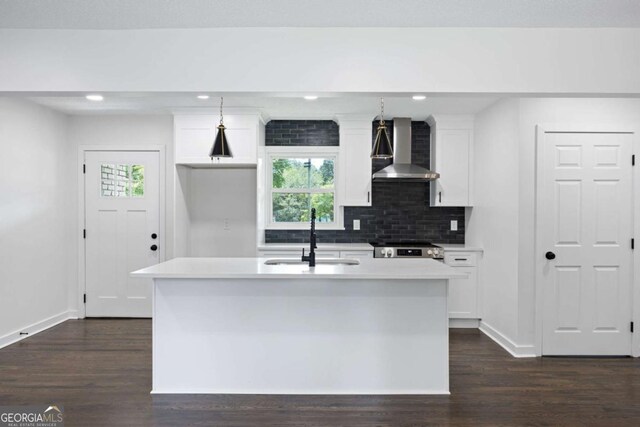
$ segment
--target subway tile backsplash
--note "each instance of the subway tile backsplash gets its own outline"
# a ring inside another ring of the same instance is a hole
[[[372,207],[344,207],[345,230],[318,230],[317,234],[319,243],[361,243],[377,241],[428,241],[446,243],[464,243],[464,235],[465,211],[463,207],[436,208],[429,207],[429,184],[416,182],[376,181],[372,183]],[[273,120],[266,125],[266,145],[323,145],[334,146],[339,145],[339,137],[338,126],[333,121],[311,120]],[[412,125],[412,151],[413,163],[429,168],[430,130],[427,122],[415,121]],[[309,234],[308,230],[265,230],[265,243],[308,243]],[[391,161],[373,161],[373,172],[387,166]],[[458,220],[458,231],[450,231],[450,220]],[[353,219],[360,219],[360,231],[353,230]],[[393,121],[387,121],[392,139]],[[376,133],[377,121],[372,124],[372,133]]]

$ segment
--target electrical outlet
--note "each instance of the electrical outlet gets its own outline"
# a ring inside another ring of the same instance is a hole
[[[353,222],[353,230],[355,231],[359,231],[360,229],[360,220],[358,219],[354,219]]]
[[[451,220],[451,225],[450,227],[451,231],[457,231],[458,229],[458,224],[457,220]]]

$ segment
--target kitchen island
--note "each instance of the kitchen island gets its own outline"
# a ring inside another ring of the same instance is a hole
[[[414,259],[362,260],[356,265],[318,263],[314,268],[305,264],[267,265],[267,258],[178,258],[131,273],[136,277],[153,278],[153,393],[338,394],[449,394],[447,294],[448,279],[465,277],[446,265],[430,259]]]

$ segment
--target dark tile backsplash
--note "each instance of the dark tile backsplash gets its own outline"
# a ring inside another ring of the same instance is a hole
[[[265,144],[268,146],[339,146],[339,127],[333,120],[272,120],[266,125],[265,132]]]
[[[438,208],[429,207],[429,183],[386,181],[374,181],[372,185],[372,207],[344,207],[345,230],[317,230],[318,243],[363,243],[375,241],[428,241],[444,243],[464,243],[464,233],[465,211],[463,207]],[[266,128],[266,145],[339,145],[338,127],[333,121],[297,120],[270,121]],[[426,122],[412,122],[412,158],[414,163],[427,168],[430,164],[429,154],[430,146],[430,129]],[[301,243],[308,242],[309,230],[265,230],[265,243]],[[392,163],[392,160],[374,160],[372,173]],[[458,231],[450,231],[450,220],[458,220]],[[352,229],[354,219],[360,219],[361,228],[358,232]],[[393,139],[393,121],[387,121],[390,139]],[[374,121],[372,130],[375,135],[378,123]]]

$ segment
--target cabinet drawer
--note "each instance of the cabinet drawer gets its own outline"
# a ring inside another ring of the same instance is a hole
[[[456,267],[457,266],[477,266],[477,256],[475,253],[467,252],[455,252],[447,253],[445,252],[444,262],[448,265]]]

